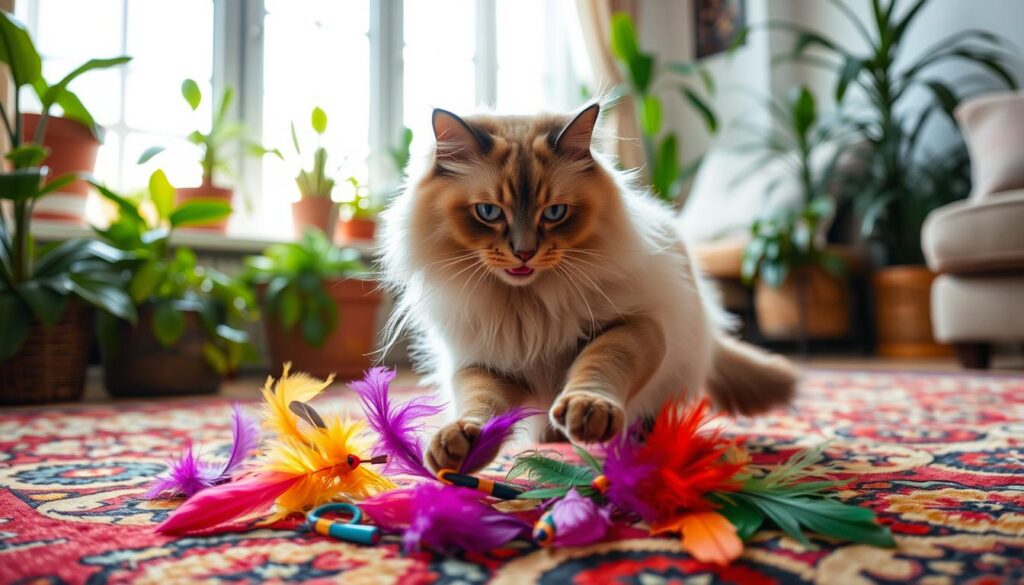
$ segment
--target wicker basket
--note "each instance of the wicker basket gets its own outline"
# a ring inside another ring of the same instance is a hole
[[[92,309],[72,298],[60,320],[49,330],[38,323],[34,324],[21,349],[10,359],[0,364],[0,405],[25,405],[79,400],[83,395],[90,342],[92,337]]]

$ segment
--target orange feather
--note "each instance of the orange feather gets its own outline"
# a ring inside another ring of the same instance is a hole
[[[681,542],[683,549],[699,561],[707,563],[714,563],[722,566],[727,565],[738,558],[743,552],[743,543],[737,534],[736,528],[725,516],[713,511],[687,513],[669,522],[652,527],[651,534],[660,534],[668,532],[680,532],[682,537]]]

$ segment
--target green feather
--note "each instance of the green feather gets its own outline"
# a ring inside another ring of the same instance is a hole
[[[525,475],[531,480],[544,485],[564,487],[583,486],[589,486],[595,476],[595,472],[592,468],[570,464],[564,461],[547,456],[535,451],[519,456],[505,478],[509,480]]]

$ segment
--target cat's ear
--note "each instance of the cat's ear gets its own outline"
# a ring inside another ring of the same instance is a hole
[[[432,122],[436,143],[436,158],[441,161],[450,161],[465,160],[475,155],[488,152],[491,146],[491,138],[484,133],[475,130],[461,118],[455,114],[442,109],[433,109]]]
[[[568,158],[575,160],[591,157],[591,145],[593,133],[597,122],[600,111],[600,105],[596,103],[585,108],[570,121],[561,131],[555,141],[555,151]]]

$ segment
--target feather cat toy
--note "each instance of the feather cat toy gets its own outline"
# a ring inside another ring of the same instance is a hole
[[[810,547],[804,529],[835,538],[886,547],[895,546],[890,530],[879,524],[872,510],[842,503],[835,498],[833,490],[846,482],[821,479],[822,472],[811,469],[823,449],[802,451],[766,473],[756,474],[749,469],[746,454],[720,431],[705,428],[710,419],[710,405],[705,401],[690,406],[678,401],[665,404],[645,438],[635,428],[605,446],[603,461],[579,447],[575,450],[584,465],[573,464],[535,452],[520,456],[507,477],[512,478],[524,474],[543,486],[522,494],[520,498],[556,500],[551,511],[537,525],[534,536],[543,546],[576,545],[600,541],[605,531],[600,508],[581,506],[579,499],[586,496],[599,504],[610,504],[620,512],[646,521],[653,534],[680,533],[683,548],[700,561],[726,565],[740,556],[744,541],[769,521],[799,542]]]
[[[377,524],[387,531],[402,532],[405,550],[412,551],[424,546],[444,551],[453,548],[480,551],[496,548],[528,532],[530,525],[514,516],[498,511],[484,501],[487,495],[511,498],[518,496],[521,491],[508,485],[463,474],[464,470],[476,468],[483,461],[491,461],[514,431],[515,424],[538,412],[531,409],[515,409],[486,422],[458,470],[442,470],[436,476],[424,465],[421,433],[425,418],[438,414],[442,407],[430,403],[428,397],[417,397],[400,404],[393,404],[389,395],[389,386],[395,375],[394,371],[383,368],[372,368],[362,380],[350,383],[358,394],[370,426],[380,437],[373,454],[388,457],[388,470],[405,474],[418,483],[412,487],[386,492],[363,501],[360,505]]]
[[[370,451],[372,439],[363,422],[353,422],[339,416],[321,417],[307,402],[317,396],[333,381],[333,377],[322,381],[301,373],[289,374],[290,364],[285,364],[281,380],[268,379],[262,390],[264,401],[264,427],[274,434],[250,469],[243,471],[234,481],[201,491],[187,501],[158,527],[157,531],[166,534],[186,534],[218,532],[243,519],[259,515],[261,524],[270,524],[287,516],[329,501],[341,499],[362,499],[395,487],[394,483],[366,464],[386,462],[383,458],[361,458]]]

